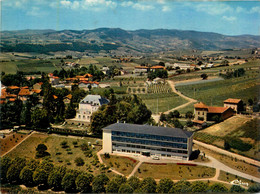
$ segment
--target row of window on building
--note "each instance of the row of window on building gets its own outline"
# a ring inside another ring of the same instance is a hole
[[[115,136],[129,137],[140,138],[155,140],[168,141],[172,142],[187,143],[187,139],[185,138],[173,137],[163,136],[155,135],[136,133],[122,132],[116,131],[112,131],[112,135]]]
[[[176,148],[183,149],[187,149],[187,144],[177,143],[164,142],[158,141],[154,141],[142,139],[128,138],[122,137],[118,137],[112,136],[112,141],[125,142],[137,144],[150,145],[166,147]]]

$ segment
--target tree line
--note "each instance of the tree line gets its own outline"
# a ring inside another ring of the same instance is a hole
[[[1,185],[8,183],[14,185],[24,184],[24,185],[32,187],[38,186],[38,190],[44,190],[51,189],[54,191],[63,191],[71,193],[79,192],[84,193],[196,193],[200,192],[207,193],[205,192],[214,193],[225,193],[229,192],[236,193],[246,192],[245,189],[237,185],[232,185],[229,190],[225,185],[218,183],[209,184],[210,182],[204,182],[200,181],[190,182],[185,180],[181,180],[174,183],[170,178],[163,178],[158,183],[151,177],[144,178],[143,180],[133,176],[127,179],[128,178],[118,175],[114,176],[110,178],[104,173],[94,176],[90,173],[83,172],[81,171],[68,169],[64,166],[56,166],[51,162],[47,160],[38,161],[33,159],[27,160],[19,157],[12,159],[4,156],[1,160]],[[255,193],[260,192],[260,184],[254,184],[247,189],[247,192]]]

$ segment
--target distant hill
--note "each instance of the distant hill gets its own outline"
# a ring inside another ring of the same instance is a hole
[[[95,52],[104,51],[119,50],[132,51],[142,53],[156,52],[179,49],[216,50],[251,48],[259,47],[260,43],[260,36],[248,35],[230,36],[209,32],[205,32],[181,30],[169,30],[165,29],[147,30],[142,29],[133,31],[128,31],[118,28],[99,28],[92,30],[83,30],[79,31],[75,30],[64,30],[60,31],[50,30],[32,30],[10,31],[5,31],[1,32],[2,41],[1,44],[1,50],[11,52],[41,52],[43,53],[69,50],[82,52],[85,51],[91,51]]]

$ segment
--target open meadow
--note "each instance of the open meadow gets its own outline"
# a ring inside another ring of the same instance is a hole
[[[107,172],[106,168],[102,167],[99,163],[96,154],[102,147],[102,142],[100,139],[89,137],[82,137],[64,136],[52,134],[51,135],[39,133],[34,134],[19,145],[12,151],[5,156],[12,158],[19,157],[27,158],[28,159],[32,158],[36,159],[36,148],[39,144],[43,143],[48,147],[47,151],[50,155],[46,157],[56,165],[66,165],[68,169],[72,169],[89,172],[96,175],[102,172]],[[84,160],[84,164],[79,166],[75,164],[75,160],[78,156]],[[37,160],[42,160],[41,158]]]

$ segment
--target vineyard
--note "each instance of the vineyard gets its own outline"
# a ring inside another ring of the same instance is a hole
[[[164,83],[166,84],[160,84],[152,85],[148,86],[148,93],[168,93],[172,92],[171,87],[167,84],[169,83]]]

